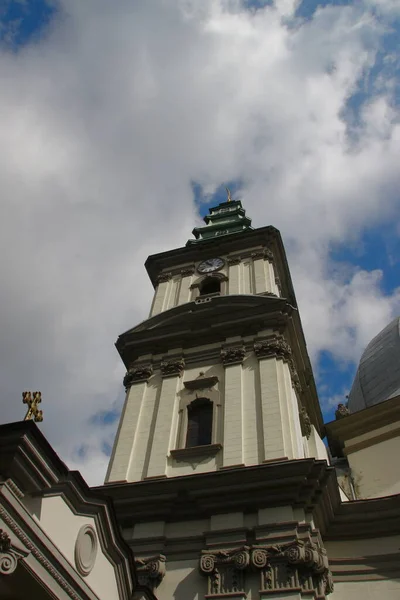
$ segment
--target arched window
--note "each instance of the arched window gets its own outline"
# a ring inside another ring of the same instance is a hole
[[[191,403],[188,407],[188,424],[186,440],[186,447],[188,448],[197,446],[210,445],[212,441],[213,404],[208,398],[198,398]]]
[[[204,295],[208,294],[219,293],[221,292],[221,280],[215,277],[206,277],[201,283],[199,287],[200,291],[200,295]]]

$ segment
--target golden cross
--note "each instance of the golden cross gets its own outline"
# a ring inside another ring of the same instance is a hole
[[[43,411],[38,409],[38,404],[41,403],[41,392],[34,392],[33,395],[28,391],[22,393],[23,403],[28,405],[28,409],[23,421],[34,419],[35,422],[39,422],[43,421]]]
[[[227,202],[230,202],[232,200],[231,195],[231,193],[228,187],[226,187],[227,195]]]

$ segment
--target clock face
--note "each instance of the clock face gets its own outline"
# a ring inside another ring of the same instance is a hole
[[[223,259],[219,258],[212,258],[202,262],[198,267],[198,272],[201,273],[208,273],[216,271],[222,268],[225,264]]]

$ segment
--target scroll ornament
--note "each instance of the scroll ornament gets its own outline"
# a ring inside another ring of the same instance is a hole
[[[259,572],[261,577],[260,588],[263,594],[274,594],[278,592],[302,589],[302,593],[310,593],[322,600],[333,591],[333,583],[325,550],[311,541],[298,540],[290,544],[269,546],[249,546],[228,550],[203,551],[200,560],[200,570],[203,574],[208,576],[208,594],[213,596],[244,591],[245,587],[244,577],[245,573]]]
[[[143,559],[138,558],[134,559],[139,581],[143,585],[145,585],[151,589],[158,587],[165,575],[166,569],[165,567],[166,557],[160,553],[159,555]]]
[[[135,367],[130,368],[127,372],[124,378],[123,383],[125,387],[126,391],[130,388],[132,384],[137,382],[146,381],[150,378],[153,373],[153,367],[149,364],[144,365],[139,365]]]
[[[12,547],[10,538],[4,530],[0,529],[0,575],[9,575],[13,573],[16,569],[19,561],[24,555]]]

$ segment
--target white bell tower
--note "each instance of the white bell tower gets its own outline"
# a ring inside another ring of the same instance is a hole
[[[277,599],[324,598],[332,591],[331,577],[313,509],[323,496],[322,490],[335,479],[334,471],[328,467],[326,450],[322,440],[323,422],[281,236],[273,226],[253,230],[240,201],[229,200],[209,210],[205,226],[194,229],[195,240],[189,241],[186,246],[149,257],[145,266],[156,290],[148,319],[120,336],[116,345],[127,369],[124,380],[126,398],[106,478],[105,491],[113,498],[122,530],[138,558],[137,567],[144,581],[161,597],[173,600],[268,597]]]
[[[278,231],[271,227],[253,230],[240,201],[230,201],[211,209],[205,227],[194,230],[197,240],[182,248],[150,257],[145,265],[156,288],[149,319],[118,337],[117,347],[127,367],[124,383],[128,391],[106,481],[132,482],[157,477],[169,477],[220,470],[226,468],[261,464],[267,461],[300,459],[310,456],[326,456],[324,447],[319,437],[322,421],[282,243]]]

